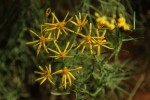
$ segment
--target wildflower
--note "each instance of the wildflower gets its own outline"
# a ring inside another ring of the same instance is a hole
[[[58,39],[60,34],[62,34],[63,31],[66,35],[67,33],[67,31],[72,32],[74,31],[66,27],[66,24],[70,21],[71,21],[72,18],[71,18],[66,21],[67,18],[69,14],[68,12],[63,21],[59,21],[55,14],[53,12],[52,14],[53,18],[57,21],[56,22],[55,24],[54,19],[52,23],[45,23],[44,27],[45,26],[49,26],[48,27],[46,30],[46,31],[50,31],[57,30],[58,31],[57,34],[56,38]]]
[[[83,19],[82,21],[81,14],[79,11],[79,16],[75,15],[76,19],[76,23],[75,21],[71,21],[72,23],[78,27],[77,34],[82,28],[83,27],[87,24],[88,21],[87,18],[87,13]]]
[[[47,80],[52,84],[54,85],[54,82],[52,80],[51,67],[51,65],[47,66],[46,65],[46,70],[44,70],[40,65],[39,68],[41,71],[35,71],[35,73],[41,75],[41,77],[36,79],[36,81],[40,81],[41,79],[40,86],[42,84]]]
[[[83,45],[81,53],[82,52],[83,53],[86,46],[88,45],[90,49],[90,52],[92,55],[93,51],[93,46],[92,45],[95,41],[92,39],[95,38],[91,36],[92,26],[91,22],[90,24],[89,31],[88,35],[80,34],[82,33],[76,33],[79,35],[84,38],[81,43],[77,46],[77,49]]]
[[[102,36],[99,36],[98,28],[96,33],[97,35],[95,46],[97,47],[97,51],[98,55],[99,56],[101,52],[101,47],[104,47],[108,49],[114,49],[106,45],[109,44],[106,40],[105,38],[106,30],[103,32]]]
[[[118,17],[118,27],[121,28],[126,31],[131,29],[131,27],[127,22],[126,24],[126,20],[121,14],[119,19]]]
[[[75,76],[71,73],[71,71],[75,71],[80,69],[83,67],[78,67],[74,69],[69,69],[66,67],[64,67],[64,68],[53,73],[52,75],[59,74],[63,74],[62,77],[62,87],[63,85],[66,90],[67,83],[67,79],[69,83],[69,86],[72,86],[72,80],[76,80]]]
[[[54,52],[56,54],[56,56],[49,56],[53,58],[59,59],[58,58],[73,57],[73,56],[67,56],[71,49],[72,49],[73,45],[70,46],[70,48],[68,49],[70,42],[67,42],[65,49],[62,51],[62,50],[60,50],[60,48],[58,45],[55,41],[54,43],[57,49],[59,51],[53,50],[54,49],[48,48],[50,51]],[[68,49],[68,50],[67,49]]]
[[[41,34],[41,36],[36,33],[34,31],[30,30],[31,33],[38,37],[38,40],[32,41],[32,42],[28,42],[26,44],[35,44],[35,46],[39,46],[37,47],[37,55],[39,55],[39,53],[42,46],[43,46],[46,52],[48,53],[47,46],[46,46],[46,42],[48,42],[52,40],[50,37],[51,34],[48,35],[48,37],[46,37],[42,34],[42,31],[41,32],[40,34]],[[42,27],[42,26],[41,26]],[[42,29],[41,30],[42,30]]]
[[[101,16],[97,13],[95,13],[96,18],[97,16],[96,20],[97,26],[99,29],[103,27],[103,26],[108,27],[109,25],[109,21],[107,21],[106,16]]]
[[[109,22],[108,27],[111,31],[112,30],[115,28],[115,19],[111,19],[110,24]]]

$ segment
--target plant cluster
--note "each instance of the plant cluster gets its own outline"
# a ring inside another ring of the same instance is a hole
[[[107,17],[96,11],[93,16],[86,13],[79,12],[75,15],[72,16],[69,11],[63,19],[59,18],[49,7],[45,13],[45,20],[40,24],[36,30],[31,29],[30,31],[37,39],[27,43],[27,44],[36,46],[36,54],[38,58],[40,55],[46,53],[49,60],[49,65],[44,66],[46,67],[39,66],[40,71],[36,71],[34,72],[40,76],[35,81],[40,81],[40,85],[47,81],[50,83],[52,88],[51,93],[54,94],[60,93],[60,96],[65,91],[69,92],[74,91],[76,98],[86,98],[85,94],[94,97],[101,96],[100,93],[105,93],[108,88],[113,90],[113,89],[117,88],[121,90],[119,86],[120,82],[125,78],[126,73],[123,67],[117,66],[116,62],[113,65],[110,61],[115,57],[115,61],[122,45],[123,39],[128,38],[128,34],[123,34],[127,31],[131,31],[132,27],[126,20],[125,16],[119,12],[119,16]]]

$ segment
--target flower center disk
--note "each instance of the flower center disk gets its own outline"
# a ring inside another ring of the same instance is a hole
[[[46,39],[45,37],[41,36],[40,38],[40,42],[43,43],[45,43]]]
[[[64,66],[63,72],[64,74],[68,74],[68,69],[65,67]]]

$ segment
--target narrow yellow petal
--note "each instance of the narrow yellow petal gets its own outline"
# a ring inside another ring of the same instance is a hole
[[[34,73],[42,75],[44,75],[44,73],[36,71],[34,71]]]
[[[81,45],[85,43],[85,40],[83,40],[76,48],[78,49]]]
[[[60,53],[50,48],[47,49],[57,54],[58,54]]]
[[[77,33],[79,33],[81,29],[80,26],[77,30]]]
[[[39,42],[39,40],[35,40],[35,41],[25,43],[28,44],[34,44],[38,42]]]
[[[41,26],[46,26],[52,24],[50,23],[43,23],[45,24]]]
[[[64,50],[65,53],[66,51],[67,50],[70,43],[71,42],[67,42],[66,46]]]
[[[70,74],[67,74],[67,78],[69,82],[70,87],[72,84],[71,79],[69,75]]]
[[[52,15],[52,23],[54,23],[54,17]]]
[[[73,73],[69,72],[68,73],[72,79],[76,80],[76,78],[71,74]]]
[[[40,37],[38,34],[31,30],[29,30],[30,32],[38,37]]]
[[[55,72],[50,75],[60,74],[63,73],[63,70],[59,70]]]
[[[96,29],[96,33],[97,37],[99,37],[99,33],[98,29]]]
[[[77,27],[79,25],[80,21],[77,15],[75,15],[77,23]]]
[[[81,13],[79,11],[79,19],[81,22]]]
[[[74,33],[74,31],[66,27],[64,27],[64,29],[70,32]],[[67,35],[67,32],[66,33]]]
[[[49,70],[47,66],[45,66],[47,72],[49,72]]]
[[[51,64],[49,64],[49,70],[51,74]]]
[[[37,49],[37,54],[38,56],[42,45],[40,44]]]
[[[55,19],[58,23],[59,21],[53,12],[52,15]]]
[[[42,71],[44,71],[44,70],[41,66],[37,67]]]
[[[110,47],[105,45],[101,45],[104,47],[110,49],[114,49]]]
[[[56,42],[54,42],[55,45],[59,52],[61,52],[60,48]]]
[[[92,23],[90,23],[89,33],[91,36],[92,27]]]
[[[75,22],[73,21],[69,21],[76,26],[77,26],[79,25]]]
[[[98,56],[100,56],[101,50],[100,46],[98,46],[97,49]]]
[[[45,82],[47,78],[44,78],[40,83],[40,85],[44,83]]]
[[[62,29],[63,31],[66,35],[68,34],[65,29],[65,27]]]
[[[53,84],[54,86],[54,82],[49,78],[48,77],[49,82]]]
[[[70,47],[66,52],[66,54],[68,54],[72,48],[73,46],[72,44]]]
[[[66,21],[66,23],[72,20],[74,18],[72,17],[70,18],[68,18],[70,19]]]
[[[82,52],[83,53],[85,49],[85,45],[83,45],[81,53]]]
[[[49,56],[49,57],[57,59],[61,57],[55,56]]]
[[[51,38],[52,33],[50,32],[47,39],[48,39],[49,41],[54,39]]]
[[[66,75],[64,75],[64,86],[66,90],[66,84],[67,86],[66,79]]]
[[[37,81],[41,80],[45,78],[45,76],[38,78],[34,81]]]
[[[37,46],[41,44],[39,41],[38,43],[33,46]]]
[[[51,31],[56,29],[56,27],[51,27],[47,29],[44,30],[47,31]]]
[[[65,17],[63,21],[64,22],[65,22],[69,14],[69,12],[68,12]]]
[[[83,20],[83,21],[85,25],[88,21],[87,19],[86,21],[87,15],[88,14],[86,14]]]
[[[75,33],[83,37],[87,37],[86,36],[80,33]]]
[[[63,75],[61,81],[64,87],[64,76],[66,75]]]
[[[43,46],[46,52],[49,53],[47,48],[44,42],[43,45]]]
[[[58,30],[56,39],[57,38],[58,40],[60,33],[61,35],[61,30],[59,28]]]
[[[105,37],[106,31],[105,29],[101,37]]]

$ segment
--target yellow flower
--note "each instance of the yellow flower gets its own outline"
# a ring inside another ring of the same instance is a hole
[[[118,18],[117,22],[118,20],[118,23],[125,23],[126,22],[125,18],[121,16],[122,17]]]
[[[111,19],[111,20],[108,26],[109,29],[112,30],[115,28],[115,19]]]
[[[45,23],[44,26],[49,26],[44,30],[46,31],[50,31],[57,30],[58,31],[57,34],[56,38],[58,39],[60,34],[62,34],[63,31],[65,34],[68,34],[67,31],[71,32],[75,32],[74,31],[66,27],[66,24],[73,19],[71,18],[66,21],[67,17],[68,17],[69,13],[67,13],[63,21],[59,21],[55,14],[53,12],[52,14],[53,18],[56,20],[56,24],[53,19],[52,22],[53,23]]]
[[[109,25],[109,22],[106,18],[106,16],[101,16],[97,13],[95,13],[96,18],[97,16],[96,20],[97,26],[99,29],[105,26],[106,27],[110,26]]]
[[[39,46],[37,47],[37,55],[39,55],[40,50],[43,45],[44,48],[46,52],[48,53],[47,46],[46,46],[46,42],[52,41],[53,39],[50,38],[50,36],[51,34],[48,35],[48,37],[46,37],[42,34],[42,31],[41,31],[41,33],[40,33],[41,35],[39,35],[33,31],[31,29],[30,32],[33,34],[38,37],[38,40],[35,40],[36,41],[28,42],[26,44],[34,44],[35,46]],[[41,29],[42,30],[42,29]]]
[[[97,34],[96,43],[97,44],[93,45],[97,47],[97,51],[98,55],[99,56],[101,52],[101,47],[104,47],[108,49],[114,49],[106,45],[109,44],[106,40],[105,37],[106,31],[106,29],[100,37],[99,35],[98,28],[96,33]]]
[[[69,83],[69,86],[72,86],[72,80],[76,80],[76,79],[72,73],[70,72],[73,71],[78,70],[82,68],[83,67],[78,67],[74,69],[69,69],[66,67],[64,67],[64,68],[53,73],[52,74],[52,75],[59,74],[63,74],[62,77],[62,87],[63,85],[66,90],[67,83],[67,79]]]
[[[124,30],[126,31],[131,30],[131,25],[126,23],[123,27]]]
[[[41,71],[35,71],[35,73],[40,75],[41,77],[36,79],[36,81],[40,81],[41,79],[40,86],[42,84],[47,80],[52,84],[54,85],[54,82],[52,80],[51,67],[51,65],[47,66],[46,65],[46,70],[44,70],[40,65],[39,68]]]
[[[131,25],[127,23],[126,24],[126,20],[121,14],[120,17],[118,19],[118,27],[123,29],[123,30],[127,31],[131,29]]]
[[[79,16],[75,15],[76,19],[76,23],[75,21],[71,21],[72,23],[78,27],[77,33],[86,25],[88,21],[87,18],[87,13],[83,19],[82,21],[81,14],[79,11]]]
[[[73,56],[67,56],[71,49],[72,49],[73,45],[70,46],[70,48],[68,49],[70,42],[67,42],[65,49],[62,51],[56,42],[55,42],[54,43],[58,51],[52,49],[54,49],[48,48],[51,51],[54,52],[56,54],[56,56],[49,56],[53,58],[59,59],[58,58],[73,57]],[[68,50],[67,49],[68,49]]]
[[[83,36],[83,39],[81,43],[77,46],[77,49],[83,45],[81,53],[82,52],[83,53],[85,49],[86,46],[88,45],[90,49],[90,52],[92,55],[93,51],[93,45],[91,45],[95,42],[93,38],[95,38],[91,36],[92,26],[92,24],[90,22],[89,33],[86,35],[79,33],[76,34],[80,35],[82,38]]]
[[[128,24],[124,22],[125,23],[118,23],[118,27],[123,29],[123,30],[127,31],[131,29],[131,26]]]

